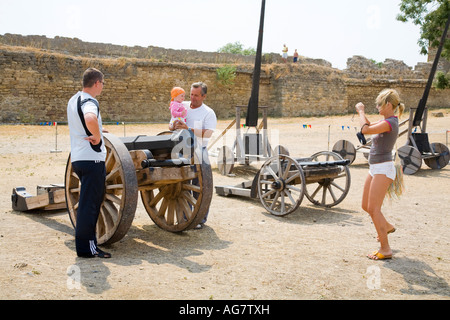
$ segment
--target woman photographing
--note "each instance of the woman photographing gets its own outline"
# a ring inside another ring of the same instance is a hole
[[[392,259],[392,252],[388,240],[388,234],[392,233],[396,230],[394,226],[388,222],[381,211],[382,205],[388,190],[396,178],[396,169],[393,160],[392,152],[398,137],[399,127],[398,117],[394,114],[398,113],[401,117],[405,107],[400,101],[397,91],[392,89],[386,89],[381,92],[376,99],[377,110],[383,119],[377,122],[371,123],[367,118],[365,114],[365,107],[362,103],[358,103],[355,107],[359,115],[362,134],[368,134],[372,135],[372,143],[369,155],[369,173],[365,181],[362,199],[362,209],[369,213],[377,232],[380,245],[380,249],[368,255],[368,258],[375,260]]]

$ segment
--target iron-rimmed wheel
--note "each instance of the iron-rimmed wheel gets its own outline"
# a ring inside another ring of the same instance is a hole
[[[305,185],[305,180],[303,170],[294,159],[286,155],[281,154],[270,158],[264,163],[259,171],[257,183],[258,187],[258,196],[265,209],[272,214],[278,216],[285,216],[295,211],[299,206],[303,200]]]
[[[349,191],[351,183],[350,171],[347,165],[339,165],[325,168],[317,167],[313,167],[310,169],[304,169],[308,171],[305,194],[309,201],[314,204],[325,207],[332,207],[343,201]],[[334,152],[322,151],[311,156],[311,161],[316,162],[322,162],[343,160],[343,158],[338,154]]]
[[[105,186],[98,186],[105,188],[105,196],[101,207],[96,229],[98,244],[110,244],[119,241],[125,236],[129,229],[134,218],[136,209],[138,192],[138,185],[134,165],[128,150],[122,142],[116,136],[105,133],[104,140],[107,153],[105,164],[106,170]],[[65,179],[65,184],[66,202],[70,219],[74,227],[76,226],[77,212],[81,185],[78,177],[73,170],[70,155],[66,166]]]
[[[200,224],[208,212],[213,194],[213,179],[211,166],[207,158],[199,164],[199,157],[196,157],[195,163],[189,167],[196,173],[194,177],[190,176],[183,181],[172,183],[156,184],[148,186],[144,186],[140,188],[142,201],[147,212],[154,223],[164,230],[172,232],[179,232],[191,229]],[[205,149],[202,157],[208,157],[207,152]]]

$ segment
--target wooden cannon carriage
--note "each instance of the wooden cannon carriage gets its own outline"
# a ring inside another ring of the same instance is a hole
[[[131,226],[135,214],[139,192],[145,209],[154,223],[163,229],[172,232],[179,232],[194,228],[205,216],[209,208],[212,196],[212,175],[211,166],[207,160],[207,154],[201,154],[201,148],[196,149],[196,140],[192,131],[182,130],[169,135],[127,137],[119,138],[110,134],[104,134],[105,145],[107,151],[106,164],[105,198],[102,204],[96,230],[99,244],[108,244],[116,242],[123,238]],[[76,225],[80,186],[80,182],[73,170],[69,155],[65,175],[65,188],[66,202],[72,224]]]
[[[236,195],[260,200],[265,209],[272,214],[278,216],[285,216],[295,211],[300,205],[305,195],[312,204],[327,207],[332,207],[340,203],[346,196],[350,188],[351,182],[349,167],[350,161],[333,152],[323,151],[306,158],[294,158],[288,155],[278,154],[268,159],[259,170],[253,180],[247,181],[235,186],[216,186],[216,193],[222,196]]]

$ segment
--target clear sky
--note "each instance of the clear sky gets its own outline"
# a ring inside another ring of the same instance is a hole
[[[176,49],[192,49],[201,51],[214,52],[227,43],[239,41],[246,47],[256,48],[262,0],[146,0],[0,0],[0,35],[7,33],[27,35],[44,35],[50,38],[58,36],[80,39],[84,41],[143,47],[154,46]],[[284,42],[288,47],[291,56],[296,48],[300,55],[312,58],[320,58],[329,61],[335,68],[344,69],[348,58],[358,54],[382,63],[386,58],[402,60],[412,68],[419,62],[426,61],[426,56],[420,55],[417,41],[420,35],[419,28],[411,23],[403,23],[396,20],[401,0],[266,0],[263,52],[267,53],[271,52],[280,53]]]

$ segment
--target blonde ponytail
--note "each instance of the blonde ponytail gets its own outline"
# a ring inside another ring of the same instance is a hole
[[[396,171],[396,176],[394,180],[389,187],[386,194],[388,199],[392,200],[400,198],[404,191],[403,172],[401,161],[398,155],[397,146],[396,147],[396,152],[394,160],[394,163]],[[389,103],[392,105],[394,113],[398,113],[398,117],[401,118],[405,109],[405,105],[400,102],[400,98],[398,92],[393,89],[386,89],[382,90],[376,99],[377,106],[385,106]]]
[[[402,118],[401,117],[403,114],[405,109],[405,105],[403,103],[399,103],[398,108],[397,106],[398,114],[398,118]]]

